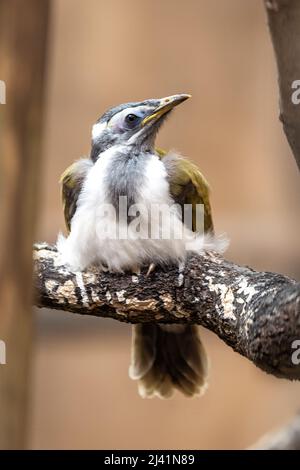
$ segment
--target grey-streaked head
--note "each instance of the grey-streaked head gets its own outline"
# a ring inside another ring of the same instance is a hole
[[[146,151],[153,149],[156,135],[166,116],[170,113],[173,108],[190,97],[188,94],[179,94],[159,99],[151,99],[141,102],[127,103],[112,108],[103,114],[94,125],[92,131],[92,139],[91,160],[96,161],[100,153],[115,145],[121,144],[136,147],[140,150]]]

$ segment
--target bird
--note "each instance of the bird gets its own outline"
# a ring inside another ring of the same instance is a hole
[[[224,251],[224,244],[214,235],[209,186],[205,178],[195,164],[174,151],[166,151],[156,147],[156,136],[162,125],[177,106],[190,98],[190,94],[178,94],[162,98],[126,103],[110,108],[93,124],[90,155],[74,162],[61,176],[63,207],[68,236],[60,234],[57,241],[57,247],[63,262],[75,271],[82,271],[95,264],[103,271],[122,273],[130,271],[138,276],[145,271],[148,278],[158,266],[168,267],[174,265],[183,266],[190,251],[201,253],[206,250]],[[131,361],[129,368],[129,376],[138,383],[139,395],[145,398],[170,398],[176,389],[189,397],[201,395],[207,387],[208,369],[208,359],[196,325],[187,324],[141,323],[133,326]],[[152,211],[153,206],[164,208],[164,215],[173,229],[165,235],[160,216]],[[203,207],[204,221],[201,234],[197,225],[197,206]],[[191,208],[189,224],[182,217],[186,205]],[[124,213],[120,214],[121,205]]]

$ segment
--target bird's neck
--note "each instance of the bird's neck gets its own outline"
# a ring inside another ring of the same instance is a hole
[[[128,207],[136,203],[139,190],[144,183],[145,171],[149,158],[151,158],[151,153],[140,151],[133,147],[119,146],[114,151],[110,151],[110,159],[107,170],[106,177],[107,194],[110,202],[117,208],[119,205],[119,198],[125,196],[127,197]]]

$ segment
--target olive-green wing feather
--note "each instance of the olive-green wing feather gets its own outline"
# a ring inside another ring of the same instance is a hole
[[[60,183],[62,184],[62,200],[63,204],[65,221],[68,231],[70,231],[71,225],[71,221],[76,211],[78,198],[81,191],[84,180],[88,171],[94,163],[89,159],[80,159],[67,168],[62,175],[60,179]]]
[[[213,223],[210,203],[209,198],[209,185],[205,178],[201,173],[197,166],[188,160],[175,154],[168,154],[161,149],[157,149],[157,152],[165,165],[169,176],[170,190],[173,199],[183,207],[184,204],[192,204],[192,227],[193,231],[196,231],[196,204],[204,204],[204,231],[207,232],[209,231],[213,233]]]

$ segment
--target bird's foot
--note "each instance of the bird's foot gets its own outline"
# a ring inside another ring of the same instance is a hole
[[[141,274],[141,267],[138,265],[134,265],[131,269],[132,274],[134,274],[138,276]]]
[[[156,266],[154,263],[151,263],[148,268],[148,270],[146,274],[146,277],[150,277],[148,276],[155,270]]]
[[[178,264],[178,269],[181,274],[184,270],[185,268],[185,261],[179,261]]]
[[[102,264],[100,264],[99,267],[101,271],[105,273],[109,272],[109,271],[108,267]]]
[[[178,278],[178,286],[181,287],[183,285],[184,281],[184,274],[185,265],[185,261],[180,261],[178,264],[178,269],[179,273]]]

